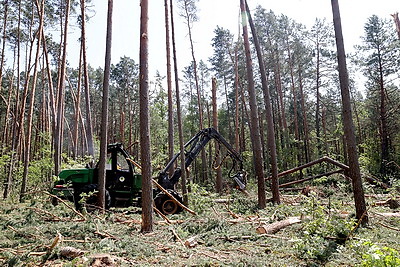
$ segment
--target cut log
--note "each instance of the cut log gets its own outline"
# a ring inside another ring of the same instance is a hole
[[[256,229],[256,232],[259,234],[273,234],[284,228],[285,228],[293,224],[300,223],[301,221],[302,220],[298,217],[290,217],[290,218],[280,221],[275,222],[271,224],[261,226]]]
[[[197,243],[196,237],[191,237],[187,239],[184,243],[185,246],[189,248],[193,248],[193,247],[197,246],[198,242]]]

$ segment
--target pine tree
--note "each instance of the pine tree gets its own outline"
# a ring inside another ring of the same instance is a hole
[[[150,122],[149,113],[149,88],[148,65],[148,12],[148,0],[141,0],[141,7],[140,30],[140,57],[139,68],[140,72],[139,76],[140,78],[139,82],[140,110],[140,144],[142,175],[142,219],[141,232],[145,233],[153,231],[153,200],[152,181],[151,158],[150,133],[149,120]]]
[[[394,99],[393,95],[396,91],[393,87],[393,77],[398,76],[400,49],[399,42],[390,21],[373,15],[368,20],[364,27],[365,31],[363,38],[363,44],[358,47],[361,53],[359,53],[359,62],[362,62],[363,72],[367,79],[366,85],[368,94],[372,107],[369,111],[371,121],[375,122],[374,129],[378,129],[379,136],[375,143],[380,144],[380,149],[379,170],[381,174],[388,174],[388,168],[387,164],[391,159],[391,155],[393,139],[396,132],[396,112],[391,111],[394,103],[389,99]]]
[[[351,179],[353,188],[353,193],[355,202],[356,214],[356,218],[365,225],[368,223],[368,218],[366,206],[358,157],[357,145],[355,133],[355,129],[352,116],[349,85],[349,81],[346,62],[346,55],[345,53],[340,14],[338,0],[332,0],[331,2],[336,40],[338,65],[341,93],[342,98],[343,120],[344,132],[349,161],[349,169],[348,174]]]

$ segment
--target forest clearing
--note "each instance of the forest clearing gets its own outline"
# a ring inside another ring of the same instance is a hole
[[[122,55],[117,63],[112,63],[113,33],[125,30],[114,25],[114,0],[107,0],[107,7],[93,0],[2,0],[0,4],[0,190],[0,265],[15,266],[400,266],[400,193],[400,21],[396,9],[382,17],[370,12],[364,23],[362,35],[351,51],[346,53],[343,29],[351,25],[343,24],[338,0],[324,1],[320,9],[330,8],[330,18],[317,18],[311,27],[250,0],[225,1],[226,10],[236,10],[238,34],[216,24],[208,46],[213,52],[199,58],[197,39],[202,37],[199,0],[164,0],[152,11],[148,0],[137,1],[134,26],[127,23],[124,28],[134,27],[138,30],[135,38],[137,59]],[[93,36],[88,27],[98,12],[104,10],[104,68],[91,65],[89,39]],[[372,10],[381,3],[361,3]],[[152,54],[161,54],[164,59],[150,60]],[[158,26],[156,33],[148,29],[155,22]],[[352,6],[348,1],[342,1],[346,11]],[[156,53],[150,44],[157,44]],[[182,57],[187,61],[180,67]]]
[[[195,187],[189,195],[190,207],[195,211],[196,215],[185,212],[169,216],[165,219],[157,215],[153,233],[140,234],[141,217],[139,208],[112,209],[104,213],[77,214],[70,203],[61,203],[55,207],[51,205],[49,194],[37,191],[29,202],[17,205],[2,200],[0,224],[2,234],[0,238],[0,264],[4,266],[322,266],[400,266],[400,245],[398,241],[400,237],[400,217],[397,209],[393,210],[385,202],[394,195],[380,193],[379,189],[371,185],[366,191],[370,221],[368,227],[355,229],[355,221],[349,183],[338,176],[329,178],[324,177],[308,185],[308,197],[300,193],[282,193],[282,204],[276,205],[269,203],[265,209],[258,209],[254,186],[249,189],[250,197],[238,192],[221,195],[210,193],[202,187]],[[278,222],[283,222],[292,217],[292,224],[280,229],[266,227]]]

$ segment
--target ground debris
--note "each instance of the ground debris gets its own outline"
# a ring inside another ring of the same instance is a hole
[[[61,247],[59,251],[60,256],[65,258],[72,259],[80,256],[84,254],[85,252],[83,250],[68,246],[66,247]]]
[[[90,256],[91,260],[92,259],[90,266],[93,267],[103,267],[107,266],[108,267],[112,267],[117,266],[115,257],[110,256],[112,255],[106,254],[95,254]]]

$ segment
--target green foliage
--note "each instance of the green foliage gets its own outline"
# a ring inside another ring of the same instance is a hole
[[[299,257],[308,260],[320,262],[325,262],[336,250],[339,244],[343,244],[354,226],[355,221],[336,217],[327,216],[326,208],[322,205],[313,192],[311,196],[307,201],[303,210],[305,216],[311,216],[311,220],[305,223],[300,234],[301,239],[297,240],[295,247]]]
[[[10,158],[10,153],[6,153],[3,150],[0,156],[0,181],[6,181],[7,177],[8,170],[7,169],[8,164],[9,166]]]
[[[231,199],[232,199],[229,204],[229,208],[235,213],[242,214],[253,214],[259,209],[258,205],[257,200],[248,196],[237,190],[233,191],[232,190]]]
[[[53,159],[49,157],[46,157],[36,160],[30,162],[28,174],[29,185],[34,186],[38,189],[43,189],[43,185],[46,189],[46,184],[49,185],[49,182],[52,182],[51,175],[54,166],[53,161]]]
[[[400,266],[400,253],[396,250],[392,248],[388,247],[381,247],[367,240],[363,245],[368,247],[368,251],[362,255],[363,260],[361,266],[370,267],[370,266],[379,267],[393,267]]]
[[[214,194],[213,194],[208,191],[203,187],[195,183],[191,183],[190,186],[191,191],[192,192],[188,193],[190,202],[190,207],[195,211],[200,214],[205,212],[205,211],[210,209],[214,205],[213,198]]]
[[[371,138],[366,138],[362,144],[360,145],[363,152],[364,153],[360,153],[359,161],[360,165],[360,167],[373,174],[375,174],[379,173],[380,163],[379,143],[374,138],[370,137]]]

